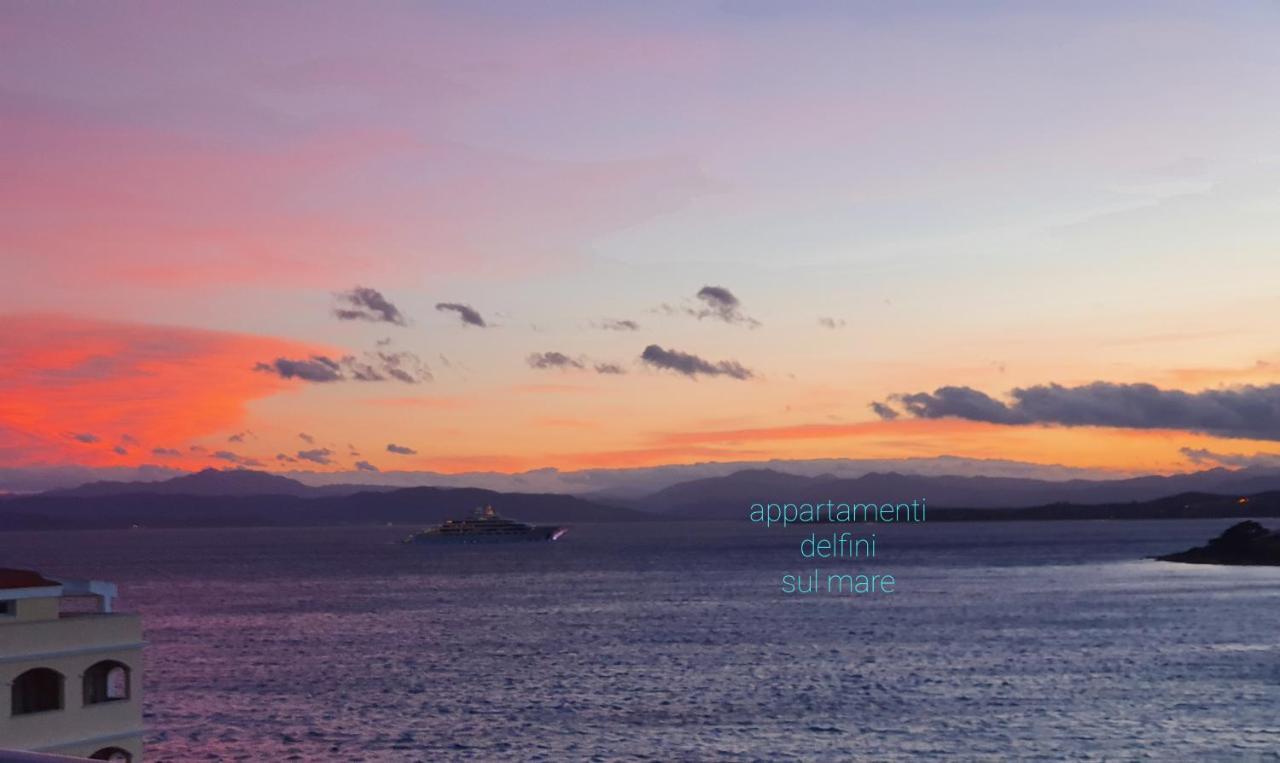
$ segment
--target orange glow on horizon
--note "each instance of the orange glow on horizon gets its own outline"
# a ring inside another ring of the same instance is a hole
[[[634,468],[672,464],[830,458],[883,459],[954,456],[1106,470],[1121,474],[1186,471],[1204,466],[1180,452],[1185,448],[1239,455],[1276,452],[1276,443],[1228,439],[1177,431],[1048,426],[1009,426],[955,419],[910,419],[795,423],[790,406],[778,404],[792,394],[784,384],[713,380],[699,385],[675,377],[633,375],[619,383],[644,386],[650,396],[643,408],[620,405],[609,385],[553,382],[454,388],[442,393],[388,395],[401,387],[355,383],[310,384],[253,371],[253,363],[278,357],[341,356],[344,351],[277,338],[235,333],[121,323],[47,314],[0,316],[0,457],[6,465],[70,463],[92,466],[160,465],[186,469],[238,465],[277,470],[347,471],[360,459],[384,470],[425,470],[451,474],[473,471],[512,473],[540,469]],[[755,405],[750,415],[711,417],[701,401],[723,401],[727,407]],[[386,443],[400,443],[417,451],[410,456],[386,452]],[[755,426],[702,428],[716,420],[750,422]],[[827,399],[837,406],[850,396],[833,389]],[[314,450],[327,463],[309,461],[297,454]],[[258,434],[231,442],[232,434],[253,429]],[[315,444],[298,440],[299,432],[314,432]],[[343,414],[356,403],[365,411],[358,417]]]

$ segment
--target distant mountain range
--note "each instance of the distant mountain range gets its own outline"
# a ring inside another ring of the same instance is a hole
[[[1054,504],[1035,507],[1012,509],[973,509],[969,508],[941,509],[929,514],[928,521],[979,521],[1078,520],[1203,519],[1209,518],[1280,517],[1280,491],[1270,491],[1246,496],[1229,496],[1199,493],[1182,493],[1148,501],[1100,504]]]
[[[571,494],[603,500],[619,497],[636,499],[673,485],[696,479],[726,476],[745,469],[771,469],[798,475],[816,476],[824,474],[852,478],[875,472],[931,475],[1015,477],[1050,480],[1081,479],[1109,479],[1115,476],[1101,470],[994,459],[977,459],[943,455],[900,459],[779,459],[764,461],[722,461],[620,468],[597,468],[578,470],[543,468],[514,473],[478,471],[446,474],[427,470],[339,471],[273,471],[279,475],[297,480],[307,485],[359,485],[396,487],[474,487],[503,492]],[[187,472],[152,463],[135,466],[95,467],[71,464],[18,467],[0,465],[0,494],[32,494],[102,481],[126,482],[139,481],[151,482],[184,476]]]
[[[159,481],[99,481],[87,483],[74,488],[48,491],[41,495],[65,497],[95,497],[129,495],[251,496],[258,495],[284,495],[302,497],[339,496],[363,492],[384,492],[399,489],[393,486],[350,484],[339,484],[316,487],[306,485],[296,480],[260,471],[244,469],[219,470],[210,468],[197,472]]]
[[[669,487],[625,505],[683,518],[718,519],[742,517],[752,502],[812,502],[816,501],[881,502],[925,498],[931,508],[1013,509],[1062,503],[1094,505],[1147,501],[1183,493],[1198,493],[1224,495],[1248,495],[1280,489],[1280,471],[1256,469],[1230,470],[1218,468],[1194,473],[1115,480],[1075,480],[1057,481],[1006,477],[926,476],[895,473],[873,473],[854,478],[839,478],[828,475],[805,477],[772,470],[744,470],[728,476],[694,480]]]
[[[271,525],[288,526],[339,524],[429,524],[464,515],[477,506],[492,504],[504,515],[532,522],[743,519],[752,502],[893,502],[927,499],[932,520],[1206,516],[1241,516],[1280,509],[1280,472],[1265,469],[1219,470],[1115,480],[1049,480],[1009,477],[912,475],[892,472],[850,477],[797,475],[770,469],[744,469],[728,475],[682,482],[638,498],[597,499],[554,493],[505,492],[465,487],[410,487],[355,485],[310,486],[283,476],[245,469],[206,470],[157,482],[96,482],[35,495],[0,497],[0,529]],[[1252,497],[1248,504],[1237,502],[1242,495]]]
[[[0,530],[72,528],[219,526],[291,526],[388,523],[426,525],[468,515],[476,507],[491,504],[507,517],[533,522],[648,521],[652,516],[633,509],[612,506],[562,494],[540,493],[507,493],[471,488],[336,486],[310,487],[291,479],[249,470],[209,470],[158,482],[120,483],[90,483],[74,489],[0,499]]]

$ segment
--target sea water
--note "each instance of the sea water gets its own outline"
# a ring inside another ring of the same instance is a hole
[[[145,710],[148,761],[746,760],[1075,759],[1228,760],[1273,759],[1280,746],[1280,569],[1173,565],[1143,558],[1201,543],[1231,524],[1227,521],[972,523],[878,526],[877,571],[896,577],[892,596],[786,595],[778,589],[782,574],[813,563],[800,557],[799,544],[814,528],[767,529],[742,522],[577,525],[558,543],[462,547],[398,546],[407,528],[153,530],[3,534],[2,566],[29,566],[53,574],[119,582],[122,608],[142,613],[145,627]]]

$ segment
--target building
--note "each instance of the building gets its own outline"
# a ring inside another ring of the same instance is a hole
[[[0,569],[0,748],[50,753],[94,759],[138,763],[142,754],[142,636],[139,616],[112,612],[116,588],[112,583],[50,579],[28,570]],[[84,596],[92,600],[86,608]]]

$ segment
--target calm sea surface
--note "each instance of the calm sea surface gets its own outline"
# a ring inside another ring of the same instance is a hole
[[[1143,557],[1197,545],[1232,523],[1223,521],[932,524],[877,528],[879,559],[863,568],[896,575],[898,592],[890,596],[783,595],[777,579],[813,568],[797,552],[802,532],[752,527],[744,523],[579,525],[557,544],[438,548],[395,545],[408,528],[200,530],[3,534],[3,565],[118,581],[124,607],[144,615],[149,761],[748,760],[1054,759],[1276,760],[1280,742],[1280,568],[1215,568],[1143,561]],[[832,572],[850,562],[816,565]]]

